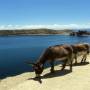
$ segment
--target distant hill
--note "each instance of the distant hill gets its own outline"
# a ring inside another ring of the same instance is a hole
[[[60,30],[46,29],[24,29],[20,30],[0,30],[0,35],[40,35],[53,34],[61,34],[68,35],[73,31],[71,30],[66,30],[68,29],[64,30]]]

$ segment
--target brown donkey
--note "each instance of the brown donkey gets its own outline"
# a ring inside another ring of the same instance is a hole
[[[72,58],[73,50],[71,46],[69,45],[55,45],[57,46],[52,46],[47,48],[45,51],[40,57],[36,63],[31,63],[29,62],[27,63],[32,65],[36,75],[36,77],[39,77],[41,73],[42,73],[44,68],[44,64],[48,61],[49,62],[51,66],[51,70],[49,71],[54,72],[54,62],[55,60],[59,60],[64,62],[63,65],[62,69],[61,69],[62,71],[65,67],[67,62],[69,61],[70,62],[69,67],[70,65],[70,69],[72,72]]]
[[[75,64],[77,64],[77,57],[83,55],[83,57],[81,61],[81,63],[86,61],[87,55],[89,54],[90,50],[90,45],[88,43],[84,43],[82,44],[77,44],[71,45],[73,49],[73,52],[75,60]]]

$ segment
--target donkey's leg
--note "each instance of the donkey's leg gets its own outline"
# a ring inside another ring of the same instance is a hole
[[[61,70],[61,71],[64,70],[65,67],[68,60],[67,58],[64,62],[63,66]]]
[[[83,54],[83,57],[81,61],[81,63],[84,61],[85,57]]]
[[[54,60],[50,62],[51,66],[51,69],[50,70],[52,74],[54,71]]]
[[[73,60],[74,59],[70,58],[70,71],[72,71],[72,64]]]
[[[77,54],[75,54],[75,64],[77,64]]]
[[[87,57],[87,54],[83,55],[83,57],[81,61],[81,63],[85,62]]]
[[[87,53],[85,56],[84,62],[85,64],[87,57]]]

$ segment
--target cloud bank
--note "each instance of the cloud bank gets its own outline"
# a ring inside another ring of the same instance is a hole
[[[74,24],[62,25],[58,24],[46,25],[2,25],[0,26],[0,30],[9,30],[22,29],[34,29],[45,28],[58,30],[67,29],[83,29],[90,28],[90,23],[86,24],[81,24],[83,25]]]

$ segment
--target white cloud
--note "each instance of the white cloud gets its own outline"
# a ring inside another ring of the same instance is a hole
[[[10,25],[12,24],[8,25],[2,25],[0,26],[0,30],[8,30],[21,29],[35,29],[42,28],[55,29],[59,30],[62,29],[77,29],[84,28],[82,29],[89,28],[90,28],[90,23],[86,24],[81,24],[83,25],[74,24],[62,25],[58,24],[46,25]]]

